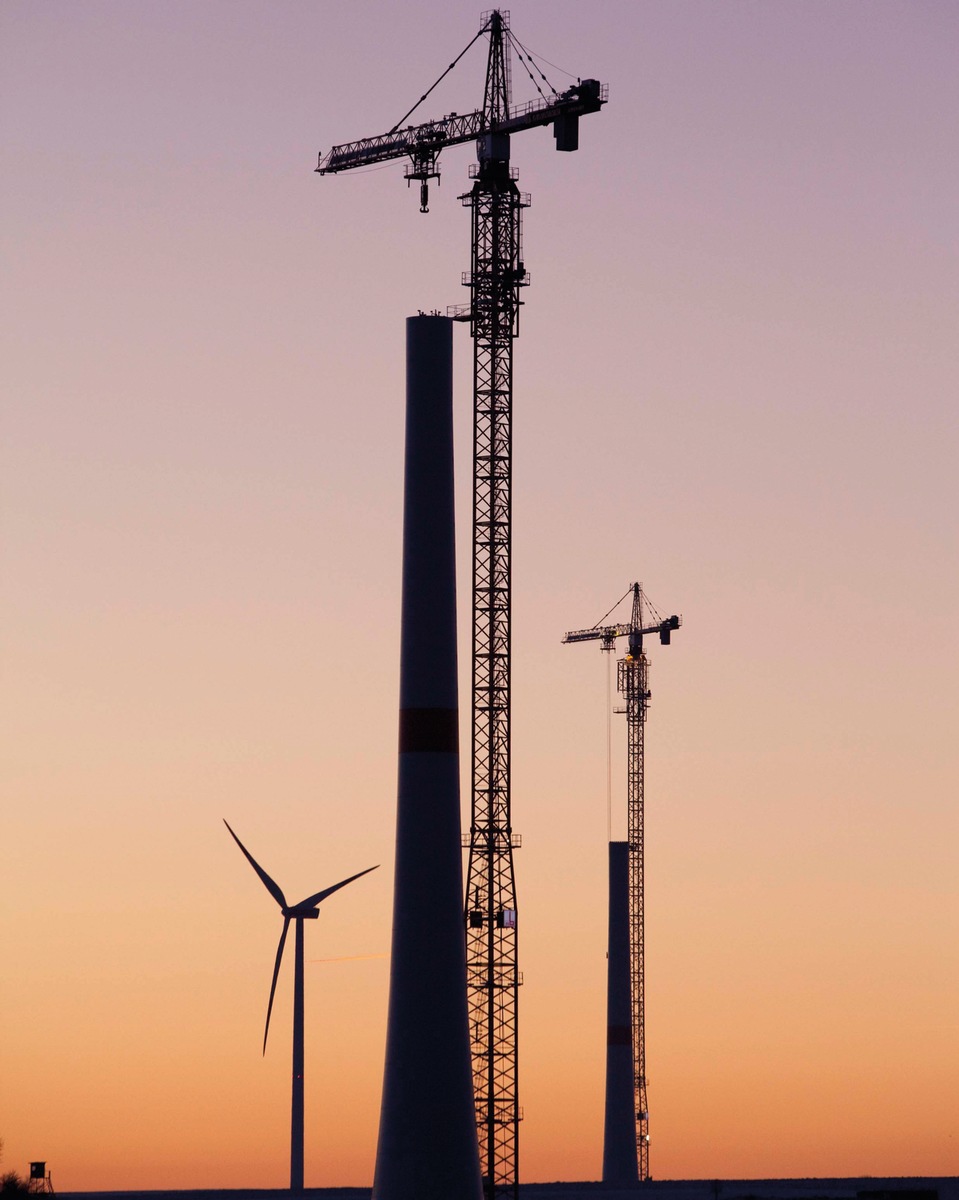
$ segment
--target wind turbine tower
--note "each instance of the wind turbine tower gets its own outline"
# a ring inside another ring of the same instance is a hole
[[[627,727],[627,841],[625,845],[626,873],[622,873],[621,843],[610,842],[610,942],[609,951],[606,1115],[603,1182],[621,1184],[649,1181],[649,1120],[647,1096],[645,1037],[644,730],[650,693],[648,686],[648,664],[642,638],[656,633],[662,645],[670,645],[671,633],[683,624],[679,616],[662,617],[646,599],[641,583],[635,583],[602,620],[606,619],[631,593],[632,597],[631,621],[566,633],[563,643],[600,640],[603,652],[612,653],[617,637],[627,637],[627,652],[617,663],[617,689],[624,698]],[[621,954],[628,944],[629,1040],[620,1037],[624,972]],[[623,1090],[631,1085],[633,1122],[624,1123],[621,1117],[628,1097]],[[631,1072],[623,1070],[624,1049],[631,1051]],[[635,1136],[635,1151],[623,1142],[625,1132]],[[625,915],[618,897],[627,902]]]
[[[290,1191],[294,1193],[303,1192],[304,1183],[304,920],[318,919],[321,901],[377,867],[371,867],[313,895],[294,905],[288,905],[282,890],[255,860],[225,820],[226,827],[268,891],[280,907],[284,919],[275,961],[266,1018],[263,1047],[265,1053],[275,992],[286,939],[291,921],[295,923],[291,1133]]]

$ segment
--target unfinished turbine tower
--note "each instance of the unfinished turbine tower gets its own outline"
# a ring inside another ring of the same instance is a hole
[[[447,317],[422,315],[407,320],[407,376],[397,813],[392,943],[386,1056],[373,1192],[374,1200],[480,1200],[481,1184],[473,1105],[462,913],[462,876],[459,771],[452,400],[452,322]]]
[[[579,117],[600,110],[607,98],[606,86],[588,78],[561,92],[552,87],[530,53],[510,32],[506,11],[494,10],[485,15],[479,32],[414,106],[385,134],[335,146],[319,159],[317,172],[331,174],[407,157],[406,181],[420,183],[420,211],[428,211],[429,181],[439,178],[438,155],[447,147],[474,141],[477,153],[472,189],[460,198],[471,211],[471,268],[462,281],[470,288],[470,303],[453,314],[469,324],[474,343],[471,812],[465,906],[467,984],[475,1109],[484,1189],[487,1198],[518,1196],[519,1087],[518,1082],[518,927],[513,852],[520,842],[513,829],[510,785],[511,733],[512,365],[522,287],[529,283],[521,249],[521,215],[530,198],[519,191],[510,161],[511,136],[536,127],[552,126],[557,151],[577,150]],[[490,38],[482,106],[465,115],[452,114],[416,126],[404,123],[484,33]],[[539,94],[536,100],[513,107],[511,84],[511,51],[515,54]]]
[[[645,1035],[645,914],[644,729],[650,692],[648,686],[648,662],[643,646],[643,637],[657,634],[662,645],[669,645],[672,632],[683,624],[679,616],[662,617],[651,605],[637,582],[593,628],[566,633],[563,643],[600,640],[603,652],[611,653],[619,636],[628,638],[625,656],[617,662],[617,689],[624,698],[627,727],[627,842],[609,842],[609,945],[608,950],[606,1091],[602,1182],[622,1186],[649,1180],[649,1118],[647,1096]],[[630,622],[603,626],[602,622],[632,594]]]

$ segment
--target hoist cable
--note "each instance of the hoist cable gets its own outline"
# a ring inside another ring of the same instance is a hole
[[[607,660],[606,681],[606,745],[607,841],[612,841],[612,740],[612,664],[613,656],[610,651],[606,656]]]

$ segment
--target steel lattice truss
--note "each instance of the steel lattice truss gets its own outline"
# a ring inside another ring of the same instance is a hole
[[[518,1196],[518,1054],[517,1045],[518,971],[515,885],[512,850],[520,842],[512,833],[510,795],[511,510],[512,454],[512,349],[518,330],[519,289],[526,282],[521,257],[521,211],[529,201],[519,193],[507,163],[491,161],[480,165],[473,189],[462,199],[472,210],[473,246],[470,319],[474,345],[474,448],[472,724],[472,800],[466,892],[467,914],[467,984],[481,1165],[487,1198]]]
[[[625,697],[628,738],[627,771],[627,823],[629,878],[629,911],[634,1107],[636,1118],[637,1159],[639,1181],[649,1180],[649,1129],[646,1078],[645,1027],[644,808],[644,733],[648,695],[648,659],[641,651],[638,656],[619,660],[617,664],[618,691]]]

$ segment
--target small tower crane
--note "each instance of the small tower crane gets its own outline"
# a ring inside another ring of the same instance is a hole
[[[627,830],[629,873],[629,931],[634,1103],[636,1116],[637,1162],[640,1182],[649,1181],[649,1135],[645,1043],[645,926],[644,901],[644,729],[650,692],[648,688],[648,661],[643,648],[643,636],[657,635],[662,645],[670,645],[671,635],[683,623],[677,614],[664,618],[655,611],[644,594],[640,583],[634,583],[610,612],[632,593],[631,620],[626,624],[597,625],[589,629],[568,632],[563,639],[563,644],[599,639],[603,651],[612,653],[617,637],[628,638],[625,657],[617,661],[617,689],[624,699],[627,724]]]
[[[510,137],[528,129],[552,125],[557,151],[576,151],[580,116],[598,111],[607,100],[607,86],[588,78],[561,92],[544,93],[531,68],[534,60],[510,31],[507,12],[495,9],[484,15],[480,31],[437,80],[437,85],[481,36],[487,33],[489,44],[483,106],[465,115],[452,114],[418,125],[403,125],[436,84],[385,134],[335,146],[318,160],[318,173],[333,174],[394,159],[409,158],[405,178],[420,185],[420,211],[429,211],[429,181],[439,178],[438,157],[443,148],[475,141],[477,157],[471,190],[459,198],[471,211],[471,268],[462,281],[470,290],[470,304],[453,315],[469,323],[474,346],[472,677],[472,793],[465,909],[468,999],[480,1157],[487,1200],[518,1196],[518,1127],[522,1115],[518,1100],[518,990],[517,911],[512,852],[520,843],[512,825],[510,781],[511,671],[511,606],[512,378],[513,343],[519,332],[520,289],[529,283],[522,256],[521,215],[530,198],[519,191],[510,161]],[[517,54],[539,93],[539,100],[513,107],[509,49]]]

